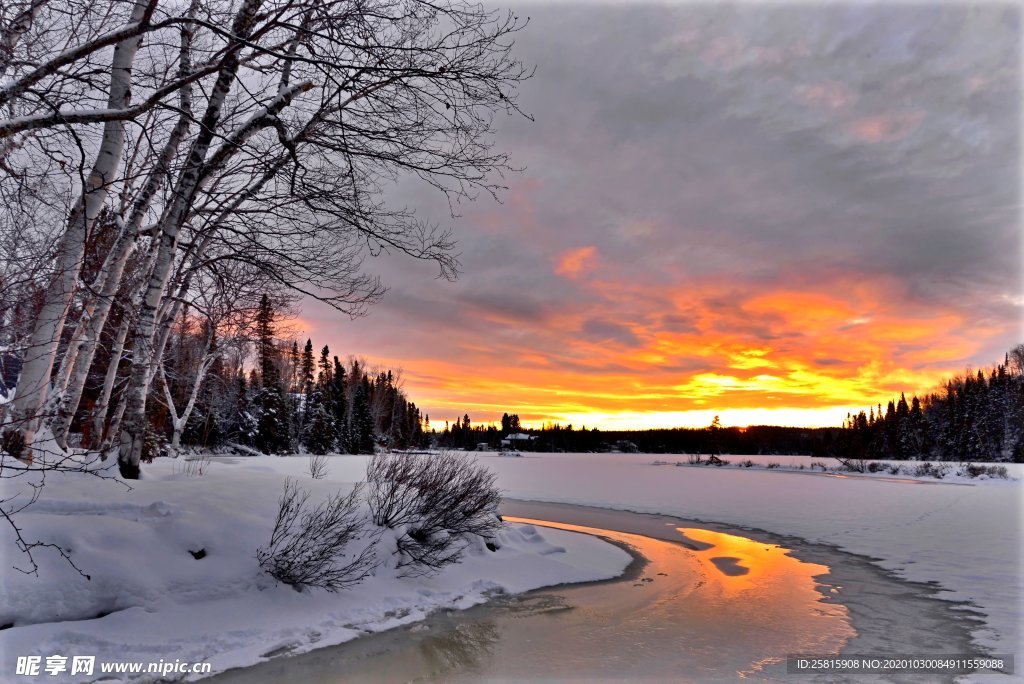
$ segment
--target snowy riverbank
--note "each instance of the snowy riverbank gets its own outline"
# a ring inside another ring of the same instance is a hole
[[[908,580],[937,585],[942,598],[975,606],[985,623],[972,633],[977,645],[994,653],[1019,653],[1022,639],[1021,618],[1024,614],[1024,579],[1022,575],[1022,496],[1024,492],[1024,464],[1005,464],[1011,479],[959,477],[952,473],[942,480],[880,474],[812,474],[792,469],[819,459],[835,466],[835,461],[801,456],[749,456],[763,468],[652,466],[652,460],[685,461],[686,456],[638,454],[546,454],[526,452],[522,458],[503,458],[496,454],[479,454],[480,462],[498,474],[498,485],[509,498],[577,504],[647,513],[659,513],[751,531],[747,536],[757,538],[756,530],[835,547],[873,560],[878,566]],[[339,459],[333,468],[361,472],[362,458]],[[769,462],[780,462],[789,469],[766,469]],[[271,467],[280,468],[282,459],[270,460]],[[728,456],[729,461],[743,461],[747,456]]]
[[[620,574],[631,559],[623,550],[592,537],[522,525],[506,525],[498,552],[487,551],[482,542],[470,548],[462,562],[432,577],[402,578],[387,563],[359,586],[333,594],[316,589],[299,592],[277,583],[258,568],[254,552],[269,539],[284,478],[291,475],[313,492],[313,499],[348,489],[363,476],[365,458],[331,457],[326,478],[313,481],[306,472],[307,458],[256,457],[213,461],[202,476],[186,476],[180,460],[160,459],[145,468],[143,481],[133,482],[131,491],[115,483],[81,475],[50,475],[41,499],[16,517],[25,537],[60,544],[91,579],[86,581],[55,553],[41,548],[34,553],[41,566],[38,578],[9,569],[23,563],[6,526],[0,536],[5,567],[0,594],[0,625],[14,625],[0,632],[3,681],[36,681],[40,676],[14,677],[17,656],[46,656],[66,655],[68,671],[52,677],[41,671],[48,681],[78,681],[98,678],[100,662],[210,662],[214,671],[257,662],[269,654],[297,653],[418,620],[434,609],[469,607],[498,592],[519,592],[551,584],[608,578]],[[96,656],[94,677],[69,676],[72,655]],[[3,482],[9,496],[18,480]],[[206,556],[193,558],[201,548]]]
[[[0,599],[0,624],[15,622],[15,627],[0,632],[0,649],[7,664],[19,655],[94,654],[101,660],[196,660],[212,662],[215,671],[263,660],[266,654],[301,652],[416,620],[437,607],[464,607],[484,600],[494,590],[516,592],[543,585],[615,576],[629,561],[625,553],[594,538],[509,525],[496,554],[477,547],[461,565],[430,579],[399,579],[384,569],[355,589],[332,595],[320,591],[294,592],[259,572],[254,550],[268,539],[284,477],[295,476],[321,497],[363,478],[365,457],[330,456],[326,480],[309,479],[307,458],[241,457],[214,460],[203,477],[186,477],[181,461],[157,460],[129,493],[116,484],[78,477],[49,478],[43,499],[19,517],[27,536],[54,540],[71,548],[75,559],[94,579],[86,583],[59,558],[40,550],[44,577],[37,579],[7,571]],[[1019,479],[924,481],[867,476],[837,477],[766,468],[652,467],[650,455],[600,454],[527,454],[521,459],[482,454],[479,461],[498,474],[498,485],[510,497],[671,515],[744,529],[756,540],[757,530],[831,546],[869,558],[903,578],[937,584],[943,597],[975,606],[985,622],[973,633],[977,645],[994,653],[1014,653],[1019,649],[1022,608],[1020,522],[1022,483]],[[3,538],[7,566],[20,561]],[[193,560],[189,550],[207,549],[203,560]],[[1010,465],[1011,476],[1020,478],[1018,465]]]
[[[653,459],[686,461],[684,457],[637,454],[540,454],[522,459],[485,458],[481,461],[498,474],[498,483],[510,498],[569,503],[675,516],[751,530],[749,536],[756,538],[756,530],[828,545],[875,560],[879,566],[909,580],[938,584],[943,598],[973,604],[984,617],[984,626],[974,631],[976,643],[994,653],[1019,653],[1022,639],[1021,618],[1024,614],[1021,531],[1023,480],[951,478],[950,482],[932,479],[889,478],[858,474],[846,477],[819,476],[761,468],[651,466]],[[817,460],[806,457],[754,457],[753,461],[795,464]],[[1013,479],[1024,475],[1021,464],[1006,464]],[[735,461],[747,457],[726,457]]]

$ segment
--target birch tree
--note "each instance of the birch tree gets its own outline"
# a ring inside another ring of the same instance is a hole
[[[10,179],[33,172],[54,190],[50,220],[61,229],[43,302],[24,350],[14,409],[3,425],[30,438],[44,416],[62,441],[78,409],[83,386],[110,318],[110,304],[126,286],[125,264],[136,262],[131,324],[106,333],[116,346],[132,350],[128,387],[107,428],[119,442],[119,464],[123,477],[137,477],[146,425],[146,410],[173,325],[192,291],[191,282],[219,264],[243,266],[275,286],[320,299],[349,315],[359,315],[384,292],[381,283],[363,269],[365,257],[389,250],[436,263],[442,276],[455,277],[458,266],[450,233],[382,200],[385,188],[399,180],[414,177],[455,199],[497,192],[508,160],[490,146],[495,113],[516,113],[515,88],[530,73],[511,56],[512,39],[522,24],[516,17],[457,1],[381,0],[218,0],[190,5],[142,0],[128,6],[108,0],[74,7],[43,2],[28,3],[3,26],[5,82],[0,88],[2,161]],[[83,249],[104,206],[115,216],[113,246],[92,282],[80,282]],[[72,151],[80,171],[53,150],[56,139]]]
[[[71,299],[75,291],[87,236],[106,199],[110,188],[115,179],[125,140],[125,124],[123,120],[112,120],[104,124],[99,149],[88,175],[84,180],[80,197],[74,204],[56,254],[56,273],[47,287],[44,302],[27,348],[13,408],[13,422],[21,424],[25,441],[30,444],[49,389],[51,372],[61,331]],[[132,66],[141,41],[136,34],[117,42],[111,59],[107,106],[109,110],[124,109],[130,100]],[[129,24],[145,24],[151,19],[157,0],[137,0],[128,19]]]

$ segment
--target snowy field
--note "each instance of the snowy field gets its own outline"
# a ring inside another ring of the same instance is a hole
[[[14,625],[0,632],[1,681],[80,681],[99,678],[99,662],[210,662],[214,672],[256,662],[268,654],[297,653],[421,619],[438,608],[462,608],[479,603],[495,592],[520,592],[547,585],[617,577],[631,560],[627,553],[594,537],[521,525],[509,525],[500,535],[501,549],[491,553],[480,543],[470,548],[462,563],[430,578],[401,578],[388,561],[360,585],[334,594],[315,589],[299,593],[259,571],[254,552],[269,539],[285,477],[291,475],[322,499],[362,478],[366,459],[355,457],[331,458],[326,479],[312,480],[306,472],[308,458],[257,457],[213,462],[203,476],[185,476],[180,460],[158,459],[129,490],[115,483],[81,475],[49,476],[41,499],[16,518],[26,537],[60,544],[91,579],[87,582],[54,553],[40,548],[34,552],[41,566],[39,579],[13,571],[10,566],[24,563],[5,524],[0,536],[5,568],[0,593],[0,625]],[[96,655],[95,677],[60,675],[14,676],[17,656],[53,656]],[[5,480],[5,495],[12,493],[14,483]],[[198,561],[189,551],[207,551]]]
[[[19,517],[28,538],[44,538],[68,547],[92,580],[86,583],[53,554],[38,550],[43,566],[40,580],[7,571],[0,595],[0,624],[16,624],[0,633],[0,649],[7,664],[18,655],[94,654],[107,661],[207,660],[218,670],[253,662],[270,653],[301,652],[421,618],[431,609],[472,605],[496,590],[516,592],[553,583],[616,576],[629,561],[625,553],[596,539],[545,529],[509,527],[496,554],[475,546],[464,563],[430,579],[398,579],[388,566],[354,589],[331,595],[321,591],[295,592],[259,572],[253,553],[268,539],[284,477],[293,476],[322,496],[362,479],[366,457],[330,457],[326,480],[313,481],[306,473],[308,458],[242,457],[215,460],[202,477],[186,477],[180,461],[157,460],[128,493],[118,484],[77,477],[49,478],[43,499]],[[805,539],[876,559],[877,564],[911,580],[939,583],[946,598],[971,603],[984,615],[985,625],[974,633],[978,644],[995,653],[1016,653],[1020,645],[1021,587],[1021,479],[973,480],[952,475],[942,481],[852,475],[843,477],[794,469],[807,457],[750,457],[760,462],[780,461],[789,468],[737,468],[734,463],[725,467],[652,465],[656,459],[672,464],[687,457],[638,454],[525,454],[520,459],[481,454],[480,461],[498,474],[498,483],[507,497],[660,513],[735,526]],[[0,540],[8,567],[19,560],[7,535]],[[196,561],[188,551],[205,548],[208,556]],[[1009,465],[1012,477],[1021,477],[1021,466]]]

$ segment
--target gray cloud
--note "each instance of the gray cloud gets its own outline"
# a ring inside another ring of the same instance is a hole
[[[352,343],[394,357],[431,353],[455,359],[459,335],[534,351],[582,373],[591,367],[570,357],[559,334],[542,332],[545,321],[573,313],[587,339],[638,344],[628,322],[674,334],[696,333],[698,321],[672,293],[715,281],[717,294],[696,302],[727,310],[745,295],[778,287],[843,296],[849,283],[877,281],[891,288],[894,304],[927,312],[951,310],[990,329],[1022,313],[1020,195],[1020,9],[1009,5],[585,4],[522,6],[532,21],[518,39],[516,55],[537,68],[537,76],[520,88],[522,107],[536,119],[501,118],[496,143],[526,172],[508,177],[502,206],[486,200],[461,206],[454,224],[465,272],[457,284],[436,281],[432,267],[399,259],[369,260],[392,290],[368,318],[351,327]],[[634,284],[621,295],[557,275],[553,266],[559,253],[595,246],[599,265],[586,277]],[[395,204],[415,207],[424,218],[448,222],[448,205],[441,197],[405,182],[392,193]],[[748,321],[735,314],[717,328],[766,342],[799,336],[801,331],[776,329],[771,315]],[[986,363],[1015,341],[1015,331],[985,342],[973,363]],[[823,367],[845,363],[827,356],[814,362]],[[395,332],[412,324],[416,334],[405,337]],[[693,367],[681,357],[677,371]],[[499,322],[481,320],[489,311]]]
[[[614,321],[592,318],[583,323],[581,330],[585,338],[595,342],[614,342],[627,346],[637,346],[640,342],[633,332],[627,327]]]
[[[901,278],[919,295],[974,304],[980,292],[1019,283],[1020,232],[1016,214],[1018,182],[1019,11],[1005,7],[781,7],[632,6],[531,8],[533,23],[521,42],[523,57],[538,64],[538,77],[523,90],[537,124],[511,121],[505,136],[545,187],[538,197],[538,210],[562,228],[551,243],[588,240],[614,252],[620,264],[644,272],[679,271],[697,276],[731,270],[742,273],[764,260],[809,270],[841,268]],[[873,142],[858,138],[855,131],[884,133],[891,120],[894,138]],[[645,220],[648,232],[638,235],[631,223]],[[936,289],[936,276],[948,284]]]

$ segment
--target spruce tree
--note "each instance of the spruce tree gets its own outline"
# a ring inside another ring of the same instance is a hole
[[[292,432],[290,414],[277,364],[277,347],[274,337],[274,326],[275,312],[268,296],[264,293],[257,314],[257,348],[259,359],[261,386],[256,396],[254,403],[258,409],[258,422],[254,445],[265,453],[287,453],[290,449],[290,436]]]
[[[344,366],[340,362],[337,356],[333,356],[333,372],[330,410],[333,416],[335,431],[334,448],[343,453],[348,452],[349,436],[347,409],[348,402],[347,391],[347,380]]]
[[[352,428],[352,453],[372,454],[374,450],[374,430],[373,419],[370,407],[370,383],[368,377],[364,375],[358,385],[353,402],[353,412],[351,424]]]

